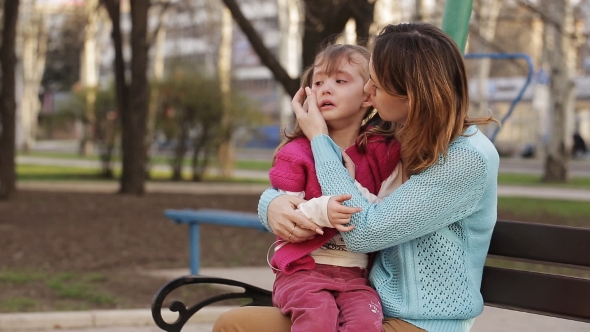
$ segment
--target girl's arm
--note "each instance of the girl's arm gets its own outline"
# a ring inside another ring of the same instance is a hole
[[[481,155],[469,148],[461,149],[460,154],[451,149],[444,161],[432,166],[419,174],[411,176],[409,180],[378,204],[371,204],[361,194],[347,174],[346,169],[342,166],[339,147],[326,135],[319,135],[312,140],[312,147],[314,155],[317,175],[325,195],[351,194],[352,198],[344,203],[348,206],[358,207],[362,210],[351,217],[351,224],[356,227],[348,233],[342,233],[347,246],[350,250],[360,252],[372,252],[393,246],[430,233],[459,220],[470,214],[483,194],[487,172],[485,161]]]

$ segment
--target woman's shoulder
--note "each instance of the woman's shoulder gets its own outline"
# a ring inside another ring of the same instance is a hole
[[[477,126],[473,125],[468,128],[465,132],[449,145],[448,155],[463,155],[466,157],[470,155],[474,158],[480,158],[486,162],[493,163],[499,162],[499,155],[494,145]]]

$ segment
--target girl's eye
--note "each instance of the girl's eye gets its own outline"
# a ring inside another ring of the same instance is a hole
[[[346,81],[344,80],[336,80],[337,83],[346,83]]]
[[[313,83],[315,86],[319,86],[323,83],[321,81],[317,81]]]

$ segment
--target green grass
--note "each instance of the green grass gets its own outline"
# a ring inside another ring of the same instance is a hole
[[[85,168],[62,166],[32,165],[26,165],[20,164],[16,166],[17,180],[93,180],[101,180],[99,169]]]
[[[80,277],[70,273],[61,273],[56,276],[49,279],[47,282],[49,288],[54,291],[55,295],[61,298],[81,300],[101,305],[114,304],[116,303],[115,298],[108,294],[99,291],[94,284],[99,281],[104,281],[107,277],[100,276],[100,280],[96,280],[93,276],[80,279]]]
[[[17,180],[22,181],[40,180],[41,181],[98,181],[117,180],[120,175],[120,169],[114,169],[115,179],[109,179],[102,177],[98,168],[83,168],[64,166],[33,165],[19,164],[16,169],[17,175]],[[206,176],[204,181],[209,182],[243,183],[262,184],[269,184],[268,180],[264,180],[243,178],[224,178],[216,176]],[[170,179],[172,171],[150,171],[150,180],[161,181]],[[183,179],[187,181],[191,179],[191,174],[186,171],[183,175]]]
[[[46,152],[42,151],[40,152],[18,153],[18,155],[23,156],[50,158],[71,160],[99,161],[99,156],[95,155],[91,156],[82,156],[77,154],[60,152]],[[237,160],[235,163],[235,168],[237,169],[266,171],[270,169],[271,165],[271,160],[266,161],[244,160]],[[166,165],[170,163],[169,158],[161,156],[156,156],[151,158],[150,162],[155,165]],[[184,158],[183,165],[187,166],[191,165],[191,158]],[[120,156],[113,156],[112,161],[120,161]],[[216,166],[216,160],[212,160],[211,163],[212,167]]]
[[[28,297],[19,296],[17,297],[2,301],[0,301],[0,311],[15,312],[32,311],[40,307],[42,305],[37,301]]]
[[[506,197],[498,197],[498,210],[507,212],[519,217],[538,217],[541,219],[545,216],[551,216],[554,218],[566,220],[574,220],[578,219],[587,221],[587,227],[590,227],[590,204],[587,202],[573,201],[540,199],[532,198]]]
[[[0,271],[0,283],[7,283],[19,285],[26,284],[38,280],[42,278],[42,274],[35,272],[22,272],[10,270]]]
[[[537,186],[544,186],[562,188],[573,188],[590,189],[590,177],[572,177],[568,182],[564,183],[552,183],[542,182],[542,176],[540,175],[525,174],[505,173],[500,173],[498,177],[498,183],[505,185],[514,185]]]
[[[43,300],[35,299],[34,295],[36,291],[50,297],[56,309],[61,310],[85,310],[92,304],[102,306],[110,306],[118,303],[116,297],[101,289],[103,283],[109,280],[105,274],[97,273],[75,273],[67,272],[57,273],[38,270],[32,271],[2,270],[0,274],[0,287],[13,290],[14,294],[0,300],[0,312],[26,312],[43,310]]]

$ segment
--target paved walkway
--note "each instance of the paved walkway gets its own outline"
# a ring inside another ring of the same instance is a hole
[[[131,310],[106,310],[71,312],[0,314],[0,331],[48,331],[57,329],[72,332],[152,332],[161,331],[153,324],[150,308]],[[484,307],[484,311],[477,319],[471,332],[500,332],[504,331],[519,332],[590,332],[590,324],[488,307]],[[274,276],[269,267],[255,267],[245,268],[203,268],[200,274],[204,275],[235,279],[267,289],[271,289]],[[193,316],[185,330],[196,332],[211,331],[212,324],[221,313],[232,308],[225,306],[210,306],[204,308]],[[160,278],[163,284],[170,279],[188,274],[188,270],[179,269],[177,270],[165,270],[145,271],[146,277]],[[162,311],[164,319],[171,322],[176,318],[176,314],[166,309]]]

